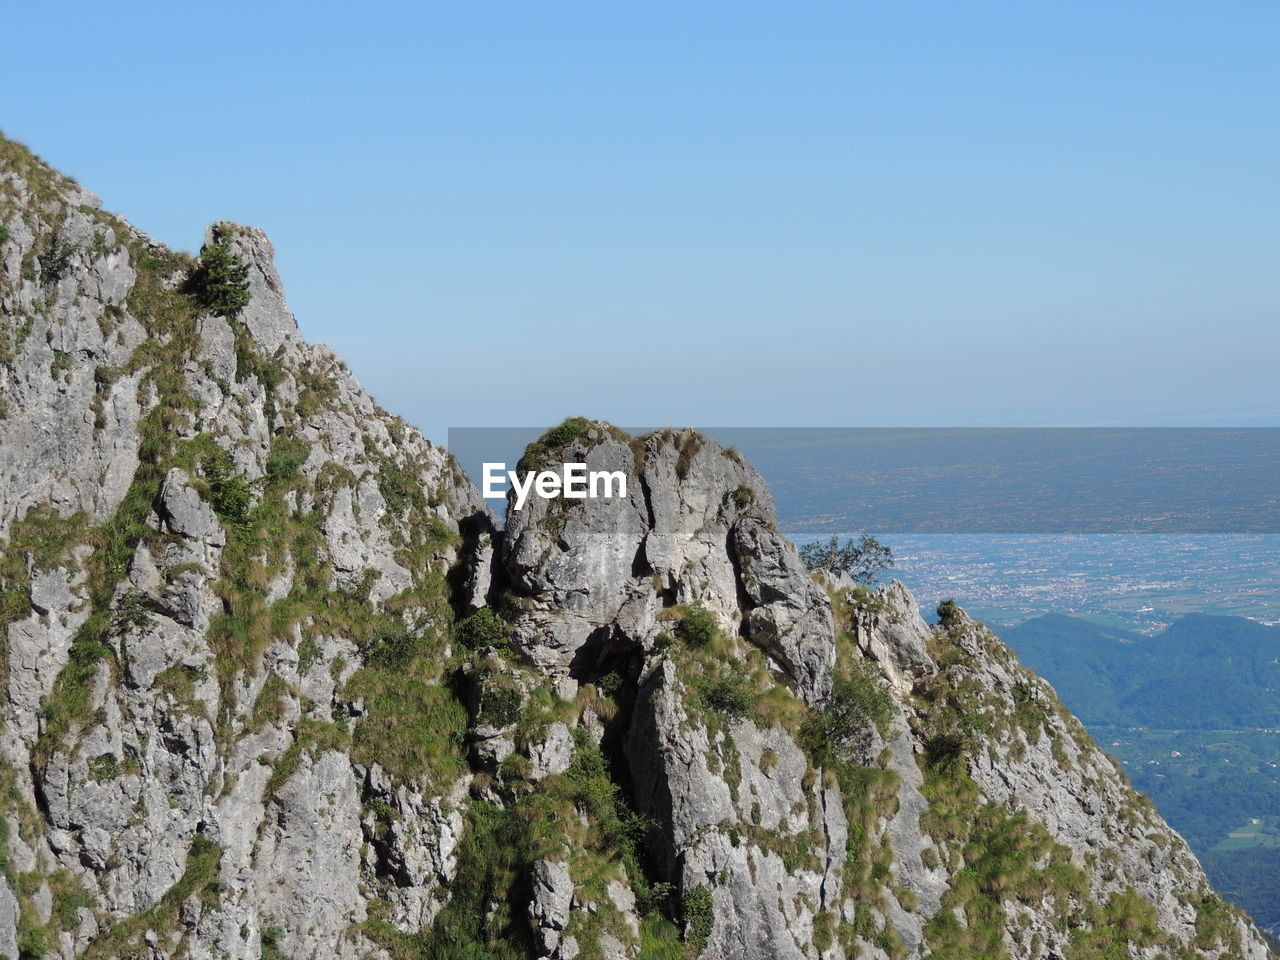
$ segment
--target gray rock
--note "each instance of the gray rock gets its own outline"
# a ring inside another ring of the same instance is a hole
[[[916,678],[936,672],[936,667],[928,651],[928,641],[931,631],[923,619],[915,599],[901,582],[896,580],[878,589],[857,621],[857,632],[860,647],[881,665],[887,679],[901,695],[909,694]]]
[[[158,505],[158,512],[166,530],[172,533],[195,540],[203,541],[214,546],[225,545],[225,534],[213,509],[205,503],[191,485],[189,476],[180,468],[173,468],[167,473],[161,489]]]
[[[575,746],[568,725],[557,721],[550,726],[544,738],[530,747],[529,756],[531,763],[529,779],[538,780],[550,775],[563,773],[571,765]]]
[[[10,960],[18,960],[19,956],[17,929],[19,913],[19,904],[5,879],[0,876],[0,956]]]
[[[248,282],[251,300],[238,317],[250,334],[263,348],[268,356],[273,355],[281,346],[301,339],[296,320],[286,305],[283,286],[274,264],[274,247],[261,229],[226,222],[212,224],[206,231],[205,242],[209,244],[225,241],[249,266]]]
[[[656,614],[671,603],[700,604],[715,612],[729,631],[745,623],[747,636],[764,649],[781,676],[806,702],[819,703],[829,694],[835,635],[825,597],[808,576],[794,547],[776,532],[774,505],[759,475],[739,458],[697,434],[664,432],[628,443],[600,423],[583,439],[554,454],[557,462],[585,462],[589,471],[619,471],[628,476],[627,496],[573,501],[532,498],[521,511],[510,510],[501,548],[512,604],[522,611],[514,627],[523,652],[541,669],[552,674],[588,675],[611,650],[648,646],[661,629]]]
[[[535,862],[533,869],[533,894],[528,910],[544,955],[553,954],[561,944],[561,933],[567,926],[574,890],[567,863],[542,859]],[[562,949],[560,956],[567,956]]]

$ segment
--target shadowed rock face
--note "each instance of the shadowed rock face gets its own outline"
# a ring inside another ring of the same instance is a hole
[[[777,533],[774,503],[758,473],[735,453],[696,433],[665,431],[629,441],[604,424],[595,424],[585,436],[554,452],[557,461],[587,463],[588,470],[623,471],[628,475],[627,497],[568,500],[533,498],[522,511],[509,510],[502,552],[517,640],[522,651],[543,671],[592,679],[618,650],[650,651],[658,634],[670,626],[657,619],[662,610],[678,605],[700,605],[714,612],[725,630],[742,634],[767,654],[778,677],[807,702],[819,705],[829,693],[835,653],[834,628],[823,591],[811,580],[792,544]]]
[[[479,495],[445,452],[378,407],[331,350],[301,337],[261,230],[218,222],[205,239],[227,243],[247,266],[249,302],[237,317],[214,316],[187,289],[192,260],[156,245],[17,145],[0,139],[0,632],[4,640],[0,741],[0,957],[293,958],[641,958],[643,947],[725,960],[953,957],[1268,957],[1257,931],[1216,899],[1193,856],[1038,679],[962,611],[930,627],[901,583],[864,594],[840,579],[813,580],[775,526],[774,505],[758,474],[735,454],[686,430],[630,438],[604,423],[586,422],[529,451],[529,459],[627,473],[625,498],[531,502],[497,533]],[[692,631],[700,607],[715,623]]]

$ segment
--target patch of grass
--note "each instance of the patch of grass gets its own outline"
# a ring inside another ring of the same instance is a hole
[[[1232,909],[1215,893],[1210,893],[1201,897],[1196,905],[1196,932],[1194,944],[1199,949],[1210,949],[1224,945],[1234,949],[1235,953],[1242,953],[1240,935],[1235,923],[1236,916]]]
[[[438,787],[452,782],[468,770],[464,749],[468,718],[466,708],[447,687],[438,682],[433,666],[420,661],[402,669],[363,668],[352,675],[343,692],[344,699],[364,701],[366,712],[354,729],[352,737],[352,759],[367,765],[378,763],[395,776],[416,779],[427,788]]]
[[[644,916],[641,923],[638,960],[682,960],[685,949],[680,930],[675,924],[660,914],[652,912]]]
[[[294,739],[277,760],[265,788],[266,796],[273,796],[284,786],[297,770],[301,758],[306,754],[320,754],[330,750],[347,751],[351,746],[351,739],[345,728],[333,723],[302,719],[293,728]]]
[[[258,732],[271,725],[279,724],[285,718],[288,702],[289,686],[282,676],[273,673],[266,680],[254,704],[250,718],[249,731]]]
[[[181,664],[174,664],[157,675],[152,685],[152,694],[158,696],[168,695],[175,703],[186,706],[194,706],[196,685],[203,677],[204,672],[200,668]]]
[[[569,417],[527,446],[517,466],[518,472],[542,470],[552,462],[554,454],[562,448],[578,442],[590,444],[601,442],[606,434],[623,442],[630,441],[629,435],[611,425],[597,422],[584,417]],[[597,434],[594,440],[591,435],[593,431]]]
[[[142,938],[149,929],[164,934],[177,928],[181,908],[190,897],[196,896],[205,910],[218,909],[222,888],[217,876],[222,850],[203,834],[196,834],[189,849],[184,874],[150,909],[122,920],[95,937],[83,954],[84,960],[94,960],[135,955],[141,956],[148,952]]]
[[[560,447],[565,446],[577,440],[585,439],[593,424],[586,417],[569,417],[558,425],[545,433],[541,439],[548,447]]]
[[[155,388],[160,401],[139,423],[139,463],[130,486],[112,517],[100,527],[84,532],[84,540],[95,547],[85,568],[91,613],[74,638],[68,662],[44,702],[42,732],[34,752],[36,762],[42,765],[76,725],[84,726],[91,718],[90,687],[100,662],[106,662],[113,682],[118,673],[113,649],[107,641],[114,624],[112,605],[115,585],[125,575],[136,545],[156,535],[145,523],[167,470],[176,461],[175,435],[188,426],[190,412],[197,402],[185,392],[184,367],[199,343],[195,324],[196,310],[192,299],[166,288],[169,277],[184,270],[189,259],[177,254],[158,253],[133,238],[126,242],[138,277],[129,295],[129,310],[145,327],[150,337],[134,351],[126,370],[144,369],[143,385]],[[128,236],[122,226],[116,235]]]
[[[275,410],[271,395],[284,378],[284,371],[278,364],[262,356],[241,324],[233,324],[236,343],[236,366],[235,377],[238,382],[243,382],[255,377],[268,393],[267,413],[273,419]]]
[[[1160,931],[1158,915],[1154,907],[1132,889],[1113,893],[1105,906],[1090,904],[1085,928],[1071,930],[1068,960],[1122,960],[1133,955],[1133,948],[1145,948],[1163,944],[1172,946]]]
[[[1014,704],[1014,723],[1024,731],[1029,742],[1033,743],[1039,740],[1042,734],[1050,730],[1050,710],[1037,694],[1037,689],[1031,683],[1019,682],[1012,687],[1012,697]]]
[[[527,912],[522,908],[529,894],[522,888],[537,854],[530,831],[516,812],[480,800],[470,806],[467,827],[459,847],[458,873],[450,886],[452,898],[425,933],[403,934],[390,924],[378,920],[366,924],[366,932],[397,960],[433,960],[446,957],[458,960],[522,960],[536,954]]]
[[[575,888],[601,905],[603,914],[611,909],[605,887],[608,880],[625,875],[636,894],[642,917],[642,956],[650,960],[663,960],[680,955],[682,945],[673,937],[674,927],[661,913],[672,888],[654,881],[641,860],[651,822],[631,810],[601,749],[579,728],[574,731],[575,758],[565,774],[545,778],[535,787],[520,793],[504,808],[482,800],[472,803],[459,852],[458,874],[450,886],[452,898],[427,932],[405,935],[381,920],[366,925],[366,930],[397,960],[468,958],[474,960],[510,960],[535,955],[527,909],[531,893],[528,883],[533,863],[539,859],[562,859],[568,849]],[[586,956],[593,955],[600,933],[618,918],[576,918],[572,928]],[[626,940],[629,936],[620,923],[612,932]]]
[[[307,442],[290,435],[285,435],[274,439],[266,464],[266,474],[269,482],[275,484],[285,484],[292,483],[298,478],[301,466],[306,462],[310,452],[310,446]]]
[[[71,564],[70,554],[73,547],[86,540],[88,519],[82,511],[64,518],[46,504],[30,509],[23,519],[14,522],[10,528],[9,538],[0,557],[0,630],[7,628],[8,624],[25,618],[31,614],[29,566],[34,571],[45,572],[61,564]]]
[[[938,842],[954,872],[941,910],[925,928],[932,955],[944,960],[981,956],[999,960],[1008,956],[1003,943],[1007,922],[1005,902],[1013,899],[1037,908],[1050,897],[1057,917],[1066,918],[1072,901],[1087,897],[1087,879],[1072,863],[1069,849],[1055,842],[1042,825],[1029,819],[1025,812],[1010,813],[1001,805],[988,803],[962,763],[944,767],[926,766],[923,793],[930,806],[921,818],[921,827]],[[957,909],[964,916],[964,923],[956,916]]]
[[[676,466],[676,474],[679,479],[685,479],[692,468],[693,461],[704,445],[704,438],[693,430],[685,430],[673,436],[673,439],[677,446],[678,452]]]
[[[311,666],[321,658],[321,648],[315,639],[311,637],[304,637],[297,647],[298,661],[298,674],[304,674],[308,672]]]
[[[412,507],[424,508],[426,499],[423,493],[420,480],[411,472],[389,458],[383,458],[380,463],[377,478],[379,489],[387,506],[388,513],[399,519]]]

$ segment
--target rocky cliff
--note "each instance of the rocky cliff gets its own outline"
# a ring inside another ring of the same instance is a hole
[[[0,785],[0,957],[583,958],[1268,957],[1257,931],[1213,894],[1193,856],[1054,697],[995,637],[956,609],[931,628],[900,584],[873,591],[811,577],[776,526],[772,499],[757,473],[735,453],[687,430],[631,438],[602,422],[569,420],[526,451],[526,466],[572,460],[629,474],[625,499],[533,501],[497,532],[479,496],[446,453],[374,403],[331,350],[302,340],[260,230],[216,223],[206,240],[245,269],[247,301],[227,309],[200,295],[200,263],[154,243],[16,144],[0,140],[0,631],[4,638]]]

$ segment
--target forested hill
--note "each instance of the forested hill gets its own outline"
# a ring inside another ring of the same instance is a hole
[[[1190,614],[1151,638],[1057,614],[1035,618],[1002,633],[1024,663],[1052,683],[1061,697],[1085,723],[1207,729],[1280,726],[1280,629],[1242,618]]]

